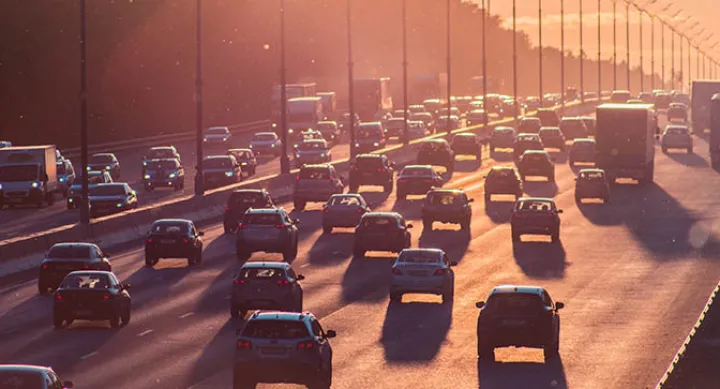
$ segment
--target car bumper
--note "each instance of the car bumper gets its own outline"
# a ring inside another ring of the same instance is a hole
[[[194,249],[193,247],[181,247],[173,245],[173,246],[146,248],[145,252],[147,257],[162,258],[187,258],[193,255]]]
[[[274,253],[281,253],[285,252],[287,248],[286,242],[280,243],[275,240],[272,241],[262,241],[252,242],[238,241],[236,245],[236,251],[238,252],[253,253],[257,252]]]
[[[106,303],[104,302],[95,302],[87,304],[75,304],[55,303],[53,308],[54,312],[62,315],[63,316],[69,316],[75,319],[88,320],[102,320],[111,319],[116,313],[116,308],[112,300]]]
[[[529,329],[525,327],[497,327],[492,329],[482,329],[478,331],[478,342],[495,347],[509,347],[513,346],[518,347],[541,348],[552,342],[552,336],[546,333],[533,329]]]
[[[181,182],[181,178],[175,178],[171,179],[169,178],[167,179],[156,179],[144,180],[144,184],[145,186],[154,187],[163,187],[174,186],[180,183]]]
[[[533,234],[551,234],[556,232],[559,228],[559,226],[552,224],[527,224],[523,225],[513,225],[511,228],[514,233]]]
[[[305,384],[312,383],[319,369],[319,362],[311,362],[303,363],[291,361],[274,359],[269,359],[265,361],[255,361],[249,362],[235,360],[234,367],[234,374],[250,381],[269,383],[292,383]]]
[[[435,294],[439,295],[445,292],[448,288],[448,281],[442,277],[431,277],[433,276],[425,277],[396,277],[391,280],[390,289],[391,292],[411,293],[422,293]]]

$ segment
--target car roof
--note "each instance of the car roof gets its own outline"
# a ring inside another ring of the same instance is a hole
[[[253,189],[246,188],[242,189],[236,189],[232,191],[232,194],[236,194],[255,193],[266,193],[266,190],[264,189]]]
[[[578,143],[596,143],[595,139],[589,138],[577,138],[573,140],[573,144]]]
[[[442,249],[436,248],[409,248],[401,250],[401,253],[432,253],[440,255],[445,254],[445,253]]]
[[[363,198],[361,194],[355,193],[342,193],[340,194],[334,194],[330,196],[330,199],[337,198],[345,198],[349,197],[358,198]]]
[[[232,158],[228,155],[211,155],[203,157],[203,160],[220,159],[228,159]]]
[[[52,248],[59,247],[91,247],[95,248],[99,247],[97,245],[93,243],[81,242],[64,242],[62,243],[57,243],[50,247]]]
[[[273,261],[250,261],[242,265],[241,269],[258,269],[263,268],[284,269],[288,269],[292,266],[287,262]]]
[[[268,320],[298,321],[302,321],[306,318],[315,316],[308,312],[298,313],[294,312],[274,311],[255,311],[252,315],[247,321]]]
[[[547,202],[554,203],[554,201],[552,198],[536,197],[520,197],[516,202],[530,201]]]
[[[447,141],[446,139],[436,138],[434,139],[429,139],[422,142],[422,144],[437,143],[447,143]]]
[[[92,154],[92,157],[99,156],[110,156],[115,157],[115,154],[113,153],[96,153]]]
[[[324,120],[326,121],[318,121],[317,124],[320,125],[335,125],[337,124],[336,121]]]
[[[73,271],[69,273],[68,274],[68,275],[72,274],[77,275],[105,275],[109,276],[113,274],[113,273],[109,271],[91,270],[81,270],[79,271]]]
[[[403,170],[410,169],[432,169],[432,166],[430,165],[406,165],[403,169]]]
[[[215,130],[219,129],[224,130],[228,130],[229,132],[229,128],[226,126],[212,126],[206,129],[209,130]]]
[[[151,147],[150,150],[161,150],[170,149],[174,150],[176,148],[173,146],[158,146],[154,147]]]
[[[312,169],[327,169],[331,167],[333,165],[325,163],[327,164],[308,164],[304,165],[300,168],[301,170]]]
[[[596,168],[583,168],[585,169],[581,169],[578,171],[578,175],[582,173],[600,173],[604,174],[606,172],[602,169]]]
[[[544,126],[540,128],[540,131],[560,131],[560,128],[556,126]]]
[[[403,216],[396,212],[390,212],[384,211],[386,212],[370,212],[363,214],[362,218],[382,217],[399,218],[403,218],[401,217]]]
[[[284,212],[285,211],[281,208],[257,208],[259,209],[249,208],[245,213],[246,215],[251,214],[279,214]]]
[[[178,162],[178,159],[176,158],[154,158],[147,161],[150,163],[155,163],[159,162],[168,161]]]
[[[459,133],[454,135],[454,138],[459,137],[477,137],[477,135],[473,133],[468,132],[466,133]]]
[[[500,285],[493,288],[490,294],[490,296],[498,294],[531,294],[539,296],[542,296],[543,292],[545,291],[544,288],[538,286],[524,285]]]
[[[127,184],[125,183],[117,182],[113,182],[109,183],[100,183],[96,185],[98,187],[119,186],[125,187]]]
[[[236,148],[232,149],[228,149],[228,152],[252,152],[252,150],[248,148]]]
[[[522,153],[524,154],[539,154],[548,155],[549,153],[545,150],[527,150]]]
[[[491,167],[491,170],[497,171],[504,170],[514,170],[514,167],[510,166],[496,166],[498,165]]]
[[[2,364],[0,367],[0,372],[20,371],[30,373],[42,373],[52,369],[50,367],[34,365],[16,364]]]
[[[254,136],[261,135],[271,135],[276,136],[277,134],[273,132],[257,132],[259,133],[255,133]]]
[[[525,117],[520,120],[522,121],[540,121],[540,119],[536,117]]]
[[[378,121],[373,121],[369,122],[362,122],[358,125],[361,127],[376,127],[381,125],[382,123]]]
[[[365,158],[380,158],[384,156],[384,154],[369,153],[365,153],[363,154],[358,154],[356,157],[356,159]]]
[[[462,189],[442,188],[433,188],[427,193],[430,194],[438,193],[440,194],[444,193],[451,194],[462,194],[466,192]]]
[[[515,130],[515,128],[510,126],[498,126],[493,129],[496,131],[506,131]]]
[[[172,223],[174,224],[179,223],[186,223],[192,224],[193,222],[189,220],[185,219],[180,219],[169,218],[165,219],[160,219],[156,220],[153,224],[157,224]]]

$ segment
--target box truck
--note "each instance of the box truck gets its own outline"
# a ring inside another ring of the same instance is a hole
[[[53,204],[55,194],[59,191],[60,187],[57,176],[57,158],[56,147],[52,145],[28,146],[9,147],[0,149],[0,207],[7,205],[25,205],[30,204],[40,207]]]

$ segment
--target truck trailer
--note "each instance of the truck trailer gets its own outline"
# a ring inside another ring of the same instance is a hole
[[[0,149],[0,207],[16,205],[35,205],[39,207],[53,204],[55,195],[60,189],[57,174],[57,158],[56,147],[52,145],[44,145],[42,146],[26,146],[8,147]]]
[[[694,133],[703,134],[705,130],[710,128],[710,106],[712,97],[717,93],[720,93],[720,81],[702,80],[695,80],[692,84],[690,111],[691,111],[692,128]]]
[[[710,105],[710,118],[709,151],[712,168],[717,170],[720,169],[720,93],[717,93],[712,97]]]

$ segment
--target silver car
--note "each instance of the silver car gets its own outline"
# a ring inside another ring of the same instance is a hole
[[[446,254],[441,249],[420,248],[416,249],[405,249],[401,251],[392,267],[392,276],[390,286],[390,295],[391,301],[400,302],[404,293],[420,293],[441,295],[444,304],[452,302],[454,294],[454,273],[451,267],[456,266],[457,262],[451,262]]]
[[[70,187],[72,187],[76,178],[76,173],[73,166],[72,162],[68,159],[63,159],[62,161],[58,161],[57,166],[57,175],[60,189],[65,196],[67,196],[67,193]]]
[[[228,127],[211,127],[206,130],[203,138],[203,142],[208,146],[226,146],[230,144],[232,136]]]
[[[312,139],[310,140],[306,140],[298,144],[295,150],[295,157],[298,167],[306,164],[329,163],[332,159],[331,151],[327,142],[323,139]]]
[[[281,152],[281,142],[277,134],[273,132],[263,132],[254,134],[252,138],[249,146],[252,151],[257,155],[270,155],[279,156]]]
[[[3,383],[2,388],[44,389],[56,389],[58,388],[69,389],[74,387],[73,382],[69,381],[61,381],[58,376],[51,367],[31,365],[0,365],[0,383]]]
[[[661,147],[663,152],[666,152],[670,149],[686,149],[688,153],[693,153],[693,140],[688,127],[685,125],[669,125],[666,126],[661,138]]]
[[[362,195],[349,193],[347,194],[335,194],[331,196],[327,203],[323,205],[322,220],[323,229],[324,233],[331,233],[334,227],[356,227],[359,223],[362,216],[366,213],[371,211],[368,205]]]

